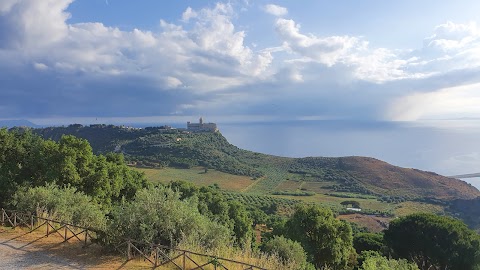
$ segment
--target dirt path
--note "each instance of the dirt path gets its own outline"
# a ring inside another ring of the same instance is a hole
[[[50,252],[35,249],[30,246],[25,246],[25,243],[14,240],[10,240],[0,239],[0,269],[12,269],[10,270],[19,269],[86,269],[86,266],[77,262],[73,262],[59,258]]]
[[[40,233],[30,232],[18,229],[14,230],[7,228],[0,227],[0,270],[33,269],[114,269],[146,269],[146,267],[140,263],[132,262],[125,264],[123,259],[117,256],[103,255],[100,247],[93,245],[86,249],[82,248],[81,243],[62,243],[61,238],[54,235],[47,237]]]

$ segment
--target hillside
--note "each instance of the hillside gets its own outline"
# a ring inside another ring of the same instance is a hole
[[[480,196],[480,192],[472,186],[460,180],[446,177],[430,172],[398,167],[373,158],[361,157],[351,157],[329,158],[324,157],[288,158],[269,155],[243,150],[231,144],[219,133],[189,133],[184,131],[162,127],[156,127],[141,129],[126,128],[109,125],[93,125],[89,126],[71,125],[67,127],[52,127],[32,130],[45,138],[58,140],[64,133],[87,139],[96,153],[122,152],[129,163],[142,167],[161,168],[165,167],[182,168],[203,167],[207,170],[212,169],[231,174],[248,176],[257,181],[247,191],[255,193],[271,193],[277,191],[300,192],[312,190],[318,192],[343,196],[350,193],[368,196],[389,197],[394,200],[413,200],[431,198],[445,200],[474,198]],[[288,185],[297,187],[289,190]]]

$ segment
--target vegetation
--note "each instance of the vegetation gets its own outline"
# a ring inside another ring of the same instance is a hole
[[[194,242],[207,249],[217,248],[223,245],[227,246],[232,244],[232,239],[228,228],[209,219],[198,211],[196,200],[192,198],[184,200],[180,200],[180,193],[174,191],[166,187],[161,187],[139,190],[132,201],[125,202],[114,208],[111,213],[111,222],[108,224],[104,241],[110,245],[117,245],[125,239],[134,239],[142,243],[152,243],[173,246],[177,246],[181,241]]]
[[[46,138],[58,141],[63,134],[74,135],[88,140],[97,154],[104,154],[115,150],[124,154],[127,161],[138,166],[161,168],[169,167],[180,168],[193,168],[197,166],[236,175],[248,176],[258,180],[246,190],[256,193],[286,192],[276,188],[287,179],[300,182],[324,184],[322,193],[351,196],[367,196],[365,198],[378,198],[387,203],[396,203],[428,197],[434,197],[441,200],[460,199],[471,199],[480,195],[479,191],[462,181],[448,178],[433,173],[410,169],[400,168],[372,158],[356,157],[330,158],[325,157],[291,158],[277,157],[243,150],[231,144],[219,133],[190,133],[179,130],[162,127],[154,127],[142,129],[135,129],[101,125],[83,126],[77,124],[64,127],[34,129],[34,132]],[[298,187],[303,192],[319,192]]]
[[[316,206],[298,205],[294,214],[285,224],[285,235],[291,239],[300,242],[309,256],[309,260],[318,268],[330,267],[336,269],[345,269],[352,255],[354,255],[352,229],[348,223],[335,219],[331,210]]]
[[[106,221],[105,216],[105,212],[99,204],[94,202],[91,197],[86,195],[72,187],[67,187],[61,188],[53,184],[48,184],[43,187],[37,187],[19,190],[13,197],[13,206],[19,211],[27,213],[34,213],[38,216],[48,217],[57,220],[85,227],[90,227],[101,230],[105,229]]]
[[[414,214],[409,216],[400,218],[392,221],[384,236],[386,243],[393,251],[397,257],[407,259],[416,263],[420,269],[478,269],[480,266],[480,237],[460,221],[449,217],[439,216],[431,214]]]
[[[117,154],[94,155],[91,147],[86,140],[70,136],[62,136],[58,142],[44,140],[28,131],[9,131],[0,128],[0,205],[5,205],[10,202],[13,195],[19,188],[42,186],[48,183],[55,183],[60,186],[70,186],[90,196],[96,201],[107,206],[124,198],[131,199],[135,194],[136,190],[147,185],[146,180],[142,174],[132,170],[127,167],[122,156]]]
[[[387,252],[387,248],[384,242],[383,235],[378,233],[373,233],[361,232],[354,235],[353,244],[354,247],[357,253],[359,254],[364,251],[373,251],[378,252],[381,254],[386,254]]]
[[[270,254],[275,254],[280,258],[286,263],[291,262],[299,266],[300,269],[304,269],[308,267],[307,262],[307,256],[305,252],[300,243],[293,241],[282,236],[275,236],[271,239],[262,245],[262,250]]]
[[[251,193],[227,192],[214,182],[200,186],[184,181],[159,181],[149,184],[143,174],[128,167],[122,154],[100,153],[96,155],[87,140],[67,135],[58,137],[58,141],[45,140],[26,130],[0,130],[0,206],[9,206],[21,211],[33,212],[71,223],[100,229],[101,243],[109,248],[129,239],[139,240],[139,248],[149,251],[151,242],[215,254],[243,254],[265,267],[280,269],[416,269],[477,269],[480,265],[480,237],[459,220],[431,214],[415,214],[393,220],[383,234],[373,234],[339,219],[331,209],[318,206],[319,201],[341,213],[345,206],[361,207],[367,213],[390,215],[395,211],[406,211],[406,205],[446,207],[460,215],[457,208],[476,201],[461,201],[447,202],[425,197],[421,199],[400,195],[384,195],[377,193],[381,188],[361,183],[366,177],[377,177],[357,167],[362,162],[370,162],[369,166],[384,168],[384,164],[371,159],[345,158],[316,158],[294,159],[275,157],[244,151],[231,145],[219,134],[187,134],[175,131],[153,129],[138,131],[143,135],[139,138],[137,132],[116,127],[94,126],[87,129],[80,126],[69,126],[63,130],[96,134],[102,129],[104,142],[117,138],[111,145],[129,149],[127,160],[132,163],[135,150],[142,157],[152,158],[149,162],[158,167],[169,166],[189,168],[188,172],[201,170],[203,175],[219,171],[259,177],[243,190]],[[275,191],[284,193],[263,195],[259,192],[266,189],[272,191],[288,178],[292,188]],[[386,166],[391,170],[433,179],[443,178],[415,171],[406,171]],[[308,194],[305,182],[320,188],[310,196],[295,196],[292,192]],[[255,238],[254,229],[263,231],[262,237]],[[326,189],[329,193],[346,196],[329,196],[322,192]],[[473,193],[467,188],[463,194],[467,197]],[[459,196],[460,188],[449,195]],[[115,136],[103,130],[115,130]],[[159,152],[154,147],[164,149]]]
[[[402,259],[398,260],[392,259],[387,259],[386,257],[375,255],[377,256],[371,256],[365,259],[360,269],[365,270],[417,270],[419,269],[416,264],[408,262],[407,260]]]

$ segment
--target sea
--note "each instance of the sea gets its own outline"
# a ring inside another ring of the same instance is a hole
[[[447,176],[453,176],[476,173],[480,173],[480,120],[434,120],[411,122],[379,122],[316,120],[310,121],[285,121],[246,123],[218,123],[221,132],[231,143],[241,148],[253,151],[275,155],[291,157],[324,156],[332,157],[349,156],[366,156],[376,158],[401,167],[412,168],[435,172]],[[480,177],[461,179],[480,189]]]

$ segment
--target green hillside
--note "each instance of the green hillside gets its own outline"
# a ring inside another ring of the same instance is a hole
[[[480,192],[472,186],[460,180],[445,177],[434,173],[397,167],[376,159],[363,157],[350,157],[332,158],[322,157],[286,158],[247,151],[230,144],[220,132],[191,133],[184,130],[170,129],[163,127],[153,127],[141,129],[126,128],[110,125],[93,125],[89,126],[72,125],[65,127],[52,127],[33,130],[44,138],[58,140],[64,133],[87,139],[96,153],[117,152],[123,153],[127,162],[138,167],[162,169],[166,168],[189,169],[200,167],[207,171],[214,170],[230,174],[250,177],[253,185],[241,190],[253,193],[289,195],[293,196],[310,195],[314,193],[326,194],[341,197],[352,197],[371,196],[392,202],[401,202],[407,200],[429,200],[433,198],[437,200],[470,199],[479,196]]]

